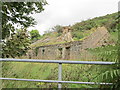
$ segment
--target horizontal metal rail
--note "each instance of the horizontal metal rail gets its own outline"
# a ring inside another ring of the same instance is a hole
[[[82,84],[93,84],[108,85],[112,85],[112,83],[105,83],[91,82],[85,82],[71,81],[62,81],[62,64],[85,64],[100,65],[113,65],[117,63],[113,62],[109,62],[95,61],[75,61],[61,60],[45,60],[31,59],[19,59],[5,58],[0,58],[0,62],[26,62],[41,63],[57,63],[58,65],[58,80],[45,80],[31,79],[24,79],[10,78],[3,78],[1,77],[0,79],[3,80],[13,80],[24,81],[28,81],[43,82],[54,83],[58,83],[58,88],[62,88],[61,82],[62,83],[67,83]]]
[[[112,83],[105,83],[91,82],[85,82],[71,81],[65,81],[51,80],[45,80],[31,79],[24,79],[10,78],[0,78],[0,80],[12,80],[23,81],[27,81],[40,82],[53,83],[67,83],[80,84],[90,84],[95,85],[93,84],[104,85],[112,85]]]
[[[33,60],[29,59],[12,59],[8,58],[10,59],[6,58],[7,59],[0,58],[0,62],[5,61],[3,62],[7,61],[5,62],[12,62],[10,61],[15,62],[28,62],[41,63],[56,63],[69,64],[89,64],[102,65],[108,65],[117,64],[114,62],[109,62],[95,61],[75,61],[61,60],[45,60],[31,59]]]

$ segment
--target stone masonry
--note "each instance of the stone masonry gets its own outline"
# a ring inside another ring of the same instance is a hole
[[[51,60],[50,59],[54,60],[58,59],[59,61],[59,59],[68,60],[68,59],[75,60],[80,59],[84,52],[84,56],[86,51],[84,50],[88,48],[93,48],[105,45],[107,44],[107,40],[109,36],[109,34],[106,28],[104,27],[98,27],[96,31],[82,41],[72,41],[65,43],[62,44],[48,45],[37,47],[36,49],[32,50],[30,50],[27,54],[28,58],[41,59],[47,59]]]

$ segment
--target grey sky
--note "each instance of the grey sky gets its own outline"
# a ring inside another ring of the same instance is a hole
[[[76,22],[80,22],[81,20],[85,20],[91,18],[101,16],[108,14],[110,14],[118,11],[118,1],[120,0],[48,0],[46,1],[50,4],[44,7],[46,9],[41,13],[32,15],[35,19],[37,21],[37,25],[34,26],[36,27],[30,27],[29,30],[35,29],[39,30],[40,34],[43,34],[44,32],[44,31],[48,30],[54,26],[57,25],[72,25],[76,23]]]

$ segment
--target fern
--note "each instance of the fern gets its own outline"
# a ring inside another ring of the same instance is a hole
[[[113,85],[108,87],[113,88],[119,88],[120,84],[120,65],[118,64],[114,65],[112,65],[108,67],[103,67],[105,68],[100,67],[101,72],[102,73],[98,75],[95,79],[100,81],[101,83],[101,81],[113,83]],[[118,54],[118,46],[120,45],[113,45],[115,46],[110,45],[109,46],[94,48],[96,49],[89,49],[89,51],[93,53],[97,58],[98,60],[109,61],[119,63]],[[105,87],[104,85],[103,87]]]

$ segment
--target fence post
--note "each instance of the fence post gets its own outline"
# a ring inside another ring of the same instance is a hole
[[[58,70],[58,80],[61,81],[62,81],[62,63],[59,63]],[[61,83],[58,83],[58,88],[62,88],[62,87]]]

